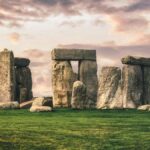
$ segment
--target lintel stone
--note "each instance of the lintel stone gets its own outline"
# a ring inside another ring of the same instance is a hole
[[[52,58],[52,60],[96,60],[96,50],[92,50],[78,49],[63,49],[57,48],[59,49],[53,49],[51,54]]]
[[[138,57],[131,56],[127,56],[123,58],[121,59],[123,60],[121,60],[123,64],[136,65],[146,66],[150,66],[150,58]]]

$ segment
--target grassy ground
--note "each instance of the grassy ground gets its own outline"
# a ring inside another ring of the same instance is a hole
[[[101,111],[97,110],[87,110],[81,111],[66,109],[58,109],[53,112],[49,113],[31,113],[26,110],[6,110],[0,111],[0,150],[56,150],[108,150],[150,150],[150,112],[142,112],[134,110],[105,110]]]

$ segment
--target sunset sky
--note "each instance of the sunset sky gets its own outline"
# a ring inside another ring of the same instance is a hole
[[[46,96],[51,94],[51,89],[50,62],[51,64],[50,50],[57,47],[64,48],[72,48],[97,49],[97,60],[98,66],[111,65],[121,66],[120,58],[127,55],[132,55],[150,57],[150,0],[0,0],[0,49],[7,48],[14,51],[15,56],[26,57],[31,59],[31,63],[30,67],[33,75],[33,90],[35,96]]]

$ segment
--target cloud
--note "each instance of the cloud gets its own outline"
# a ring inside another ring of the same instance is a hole
[[[17,44],[20,40],[21,37],[19,33],[14,32],[8,35],[8,39],[14,44]]]
[[[65,16],[74,16],[78,15],[79,16],[83,14],[85,12],[92,15],[93,14],[101,15],[102,14],[108,15],[124,13],[133,13],[136,11],[140,12],[141,11],[149,11],[150,9],[150,2],[146,0],[136,0],[135,2],[131,2],[131,0],[128,0],[126,5],[124,5],[124,2],[117,2],[113,0],[81,0],[30,0],[19,0],[21,1],[13,0],[14,1],[6,0],[0,0],[0,25],[11,27],[9,26],[22,26],[25,22],[30,21],[39,21],[44,20],[50,16],[53,16],[62,14]]]
[[[141,34],[141,31],[144,31],[149,28],[149,22],[150,21],[146,20],[146,18],[139,16],[135,15],[137,16],[131,16],[133,15],[128,16],[124,14],[120,15],[116,15],[112,16],[112,21],[113,19],[114,23],[116,26],[115,30],[118,32],[131,32],[138,33],[140,32]]]
[[[144,34],[144,35],[140,37],[133,42],[133,44],[140,44],[138,43],[145,45],[149,45],[150,43],[150,34]]]

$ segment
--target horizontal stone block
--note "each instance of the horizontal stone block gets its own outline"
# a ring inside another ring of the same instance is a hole
[[[53,60],[96,60],[96,50],[92,50],[76,49],[53,49],[51,55]]]
[[[15,66],[20,67],[24,67],[29,66],[30,62],[30,60],[26,58],[20,58],[16,57],[14,61],[15,65]]]
[[[127,57],[122,58],[122,60],[121,60],[123,64],[137,65],[148,66],[150,66],[150,58],[138,57],[131,56],[127,56]]]

